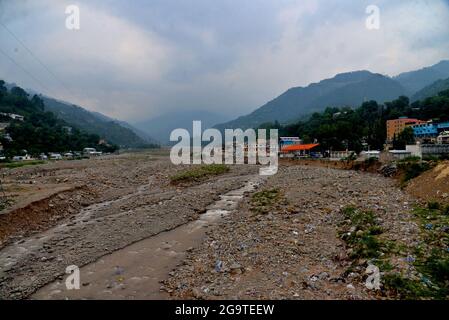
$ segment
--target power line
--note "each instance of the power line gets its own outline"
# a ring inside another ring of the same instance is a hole
[[[0,53],[1,53],[6,57],[13,63],[30,77],[39,85],[43,88],[48,91],[50,91],[48,87],[41,83],[41,81],[32,74],[18,63],[10,56],[0,48]]]
[[[62,80],[61,80],[51,71],[49,67],[48,67],[27,47],[24,42],[17,37],[13,32],[0,21],[0,25],[18,42],[19,42],[21,46],[25,48],[28,53],[49,73],[57,82],[59,82],[62,87],[72,96],[74,96],[72,93]]]

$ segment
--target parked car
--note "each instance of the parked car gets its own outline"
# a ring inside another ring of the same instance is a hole
[[[62,154],[56,153],[52,153],[49,155],[51,160],[61,160],[64,158],[60,155]]]

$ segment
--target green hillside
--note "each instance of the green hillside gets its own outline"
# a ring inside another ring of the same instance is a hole
[[[428,86],[424,88],[412,96],[411,101],[416,101],[420,100],[437,95],[439,92],[444,91],[449,89],[449,78],[445,80],[439,80]]]
[[[405,90],[400,84],[388,77],[378,74],[374,74],[368,71],[359,71],[340,74],[331,79],[327,79],[320,82],[304,87],[291,88],[283,94],[259,108],[249,115],[243,116],[232,121],[215,126],[220,129],[233,128],[244,128],[257,127],[266,122],[272,122],[276,120],[284,124],[296,121],[303,116],[308,115],[317,111],[321,111],[330,106],[335,107],[356,107],[365,101],[374,100],[381,102],[392,100],[404,94]]]
[[[433,119],[440,121],[449,121],[449,89],[435,96],[411,103],[407,97],[403,96],[393,101],[380,104],[375,101],[366,102],[356,109],[348,108],[328,108],[322,112],[314,113],[309,119],[281,127],[277,124],[264,124],[263,128],[278,128],[280,136],[299,136],[307,143],[311,143],[316,140],[320,143],[320,147],[323,151],[334,150],[353,150],[358,152],[362,150],[364,145],[369,147],[373,150],[382,150],[386,139],[386,120],[395,119],[401,116],[428,120]]]
[[[90,112],[78,106],[69,104],[47,97],[42,97],[45,105],[45,110],[53,112],[57,117],[69,123],[73,126],[86,132],[99,135],[99,136],[124,148],[155,147],[154,142],[149,139],[145,139],[141,137],[128,127],[122,125],[115,121],[97,113]]]
[[[28,93],[21,88],[15,87],[10,90],[6,89],[4,81],[0,81],[0,104],[1,122],[9,124],[2,133],[0,141],[4,149],[4,154],[9,157],[17,155],[23,154],[25,149],[30,155],[39,155],[39,153],[73,151],[78,151],[88,147],[93,147],[101,151],[114,151],[118,148],[112,145],[108,146],[104,144],[100,145],[100,136],[95,134],[90,134],[75,128],[70,129],[71,126],[66,122],[58,118],[51,112],[45,111],[44,102],[41,98],[35,95],[30,99]],[[11,114],[23,116],[23,120],[11,118]]]

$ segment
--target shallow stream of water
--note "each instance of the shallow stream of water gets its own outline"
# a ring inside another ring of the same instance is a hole
[[[182,261],[189,250],[201,244],[208,226],[217,222],[224,216],[230,213],[237,208],[245,193],[254,191],[259,184],[263,182],[263,178],[258,176],[248,182],[241,188],[229,192],[220,196],[220,199],[208,207],[206,212],[197,220],[138,242],[103,257],[97,261],[80,268],[80,281],[81,285],[79,290],[67,290],[64,280],[51,283],[37,291],[31,298],[36,299],[167,299],[169,294],[160,290],[160,281],[168,278],[170,272]]]

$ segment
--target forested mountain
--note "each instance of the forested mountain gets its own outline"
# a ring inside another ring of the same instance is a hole
[[[312,114],[310,118],[296,123],[284,126],[277,124],[264,124],[263,128],[278,128],[280,136],[300,136],[307,143],[318,141],[322,150],[344,150],[348,149],[360,152],[364,146],[373,149],[381,150],[386,140],[386,121],[404,116],[426,120],[449,121],[449,89],[435,96],[411,103],[408,97],[402,96],[395,100],[381,104],[375,101],[364,102],[361,106],[355,109],[349,108],[328,108],[324,111]]]
[[[444,91],[449,89],[449,78],[448,78],[444,80],[439,80],[424,88],[416,93],[411,97],[411,101],[416,101],[420,100],[437,95],[439,92]]]
[[[393,78],[395,80],[399,82],[407,91],[407,95],[411,96],[420,90],[436,81],[445,79],[449,78],[449,60],[444,60],[434,65],[419,70],[403,73]]]
[[[444,83],[436,83],[434,82],[449,78],[449,61],[442,61],[432,66],[414,71],[403,73],[392,78],[367,71],[360,71],[338,74],[333,78],[324,80],[318,83],[311,84],[306,87],[298,87],[292,88],[248,115],[242,116],[232,121],[216,125],[218,129],[233,128],[255,128],[266,122],[278,121],[284,124],[291,123],[316,111],[322,111],[328,107],[356,107],[366,101],[374,100],[381,103],[395,99],[402,95],[412,97],[412,101],[433,95],[442,90]],[[421,93],[417,92],[434,83],[436,88]]]
[[[5,155],[10,156],[23,154],[25,151],[32,155],[37,155],[44,152],[80,151],[87,147],[93,147],[99,150],[112,152],[117,149],[117,146],[100,143],[100,136],[82,131],[76,128],[72,128],[70,124],[58,118],[51,112],[45,110],[44,102],[39,96],[35,95],[31,98],[27,92],[19,87],[14,87],[9,90],[5,87],[4,82],[0,80],[0,104],[1,122],[7,124],[0,136]],[[24,117],[24,119],[15,119],[13,115],[19,115]]]
[[[135,124],[137,128],[149,134],[150,136],[164,144],[169,144],[170,133],[175,129],[180,128],[184,128],[190,131],[192,130],[192,121],[196,120],[200,120],[202,123],[203,130],[211,127],[219,121],[224,121],[230,119],[216,113],[200,110],[190,110],[188,111],[183,111],[171,112],[155,118]]]
[[[151,147],[155,142],[148,137],[138,135],[137,129],[133,130],[130,125],[125,126],[117,120],[112,119],[106,116],[96,112],[91,112],[80,107],[46,97],[42,97],[45,105],[45,110],[53,112],[57,117],[64,120],[72,125],[89,133],[96,134],[122,147],[131,147],[135,148],[144,147]]]
[[[375,100],[382,103],[396,98],[404,94],[405,90],[400,84],[388,77],[378,74],[374,74],[368,71],[357,71],[348,73],[338,74],[333,78],[324,80],[318,83],[312,84],[306,87],[298,87],[290,89],[278,97],[259,108],[249,115],[241,117],[233,121],[215,126],[220,129],[231,128],[242,128],[257,127],[265,122],[278,120],[281,123],[288,123],[297,120],[301,117],[316,111],[321,111],[330,106],[335,107],[355,107],[366,101]]]

